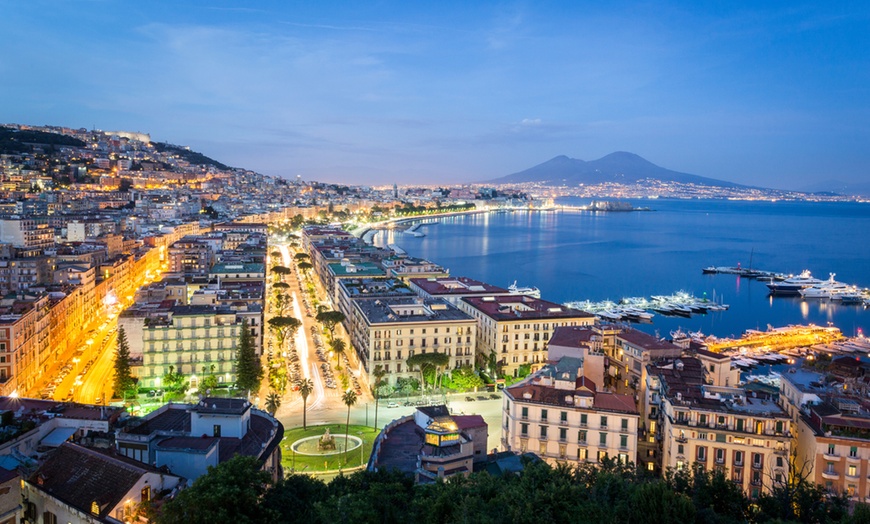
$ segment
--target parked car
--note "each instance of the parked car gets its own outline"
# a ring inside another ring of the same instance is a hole
[[[475,401],[475,399],[471,396],[466,396],[465,399],[466,401],[471,402]]]
[[[388,409],[389,408],[398,408],[399,406],[400,405],[396,402],[392,401],[387,404]]]

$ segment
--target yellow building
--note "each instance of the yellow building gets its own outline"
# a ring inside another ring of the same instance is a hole
[[[477,320],[478,326],[477,352],[483,359],[494,353],[503,367],[503,373],[517,375],[520,367],[525,364],[529,365],[540,364],[546,361],[546,346],[556,326],[569,326],[592,325],[595,317],[590,313],[566,307],[562,305],[528,296],[514,295],[504,296],[464,297],[459,303],[459,308]]]

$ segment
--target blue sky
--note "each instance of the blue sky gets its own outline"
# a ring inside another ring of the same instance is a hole
[[[870,2],[586,2],[275,2],[0,0],[0,121],[150,132],[153,139],[188,145],[226,163],[274,175],[347,183],[440,183],[486,180],[521,170],[561,154],[590,161],[617,150],[634,152],[665,168],[737,182],[783,188],[802,188],[827,179],[870,184]]]

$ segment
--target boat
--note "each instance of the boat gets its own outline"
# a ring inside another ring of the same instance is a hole
[[[824,281],[812,277],[810,270],[804,270],[800,275],[791,277],[779,282],[772,282],[767,284],[771,295],[798,295],[802,289],[808,288],[817,285],[822,284]]]
[[[837,299],[839,294],[854,293],[857,291],[855,287],[834,280],[835,273],[830,273],[829,279],[819,284],[804,288],[799,291],[800,295],[804,298],[818,298]]]
[[[834,300],[839,300],[843,304],[862,304],[864,300],[864,296],[858,292],[846,292],[833,297]]]
[[[509,293],[515,295],[522,295],[534,297],[539,299],[541,296],[540,290],[536,287],[518,287],[516,281],[508,287]]]

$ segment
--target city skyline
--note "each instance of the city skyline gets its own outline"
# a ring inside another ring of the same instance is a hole
[[[229,2],[206,6],[176,6],[167,2],[125,6],[100,2],[7,2],[0,25],[6,58],[0,68],[8,79],[2,112],[7,122],[149,132],[157,140],[187,145],[225,163],[283,177],[360,184],[484,181],[519,171],[562,154],[591,161],[616,150],[631,151],[670,169],[739,183],[803,190],[828,179],[867,185],[867,57],[868,8],[773,2],[759,8],[698,7],[682,1],[658,5],[629,2],[603,7],[592,4],[441,4],[437,10],[393,3],[359,6],[339,3],[287,6],[269,1],[244,9]]]

